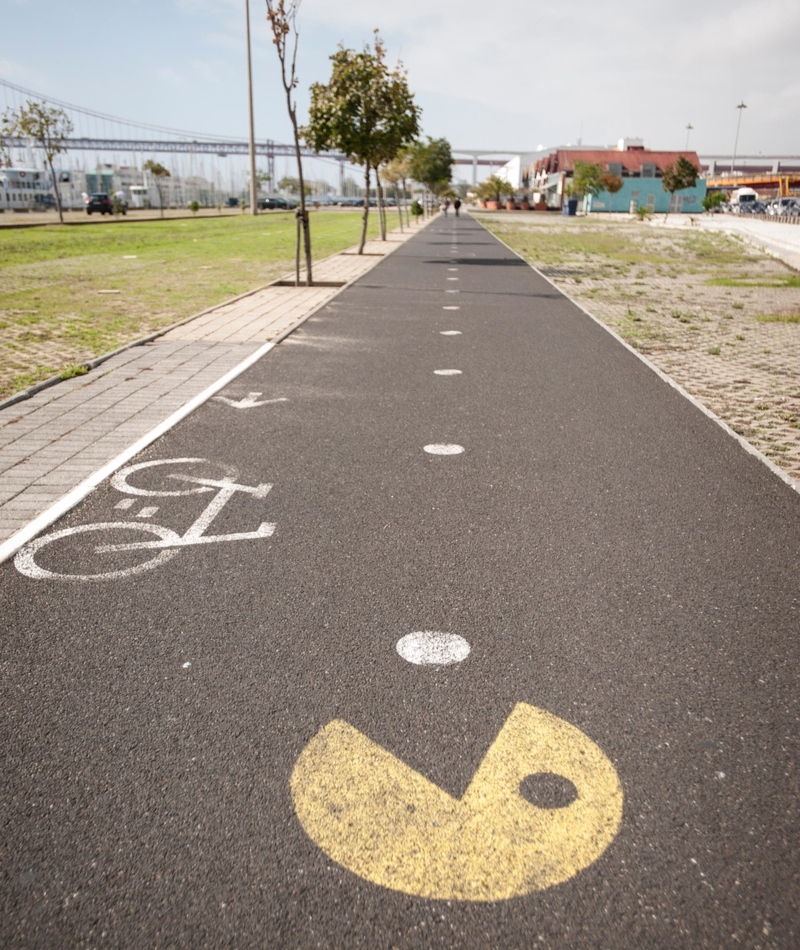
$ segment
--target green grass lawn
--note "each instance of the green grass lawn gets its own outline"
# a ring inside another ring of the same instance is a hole
[[[164,220],[0,230],[0,399],[73,365],[83,362],[241,293],[267,283],[294,269],[295,223],[294,213],[271,213],[253,217],[248,215],[182,220]],[[320,259],[357,243],[360,234],[361,211],[311,212],[313,258]],[[377,214],[370,213],[370,237],[378,234]]]

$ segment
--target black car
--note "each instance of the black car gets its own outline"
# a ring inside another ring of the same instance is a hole
[[[272,196],[265,198],[260,198],[258,201],[258,207],[263,210],[270,209],[287,209],[288,205],[287,200],[279,196]]]
[[[235,197],[228,197],[225,202],[225,207],[239,207],[239,199]]]
[[[94,211],[103,214],[113,214],[113,205],[111,197],[106,193],[94,193],[85,198],[85,202],[87,214],[91,215]]]

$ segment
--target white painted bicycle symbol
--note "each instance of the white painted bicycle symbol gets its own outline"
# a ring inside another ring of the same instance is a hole
[[[182,458],[143,462],[121,469],[111,480],[112,487],[125,494],[150,498],[183,496],[216,492],[199,516],[182,535],[167,527],[144,521],[124,521],[91,523],[58,530],[33,540],[18,552],[14,564],[21,573],[31,578],[85,581],[117,579],[134,575],[156,568],[177,555],[181,548],[193,545],[266,538],[274,534],[275,524],[263,521],[255,531],[213,535],[205,533],[235,493],[245,493],[257,499],[265,498],[273,486],[269,483],[253,487],[236,483],[237,470],[226,466],[222,478],[212,478],[172,471],[166,478],[192,486],[176,489],[138,487],[129,483],[129,476],[168,465],[211,465],[207,460],[199,458]],[[85,533],[108,532],[119,538],[120,533],[129,531],[154,535],[155,539],[95,544],[93,555],[113,555],[122,552],[155,552],[144,561],[97,573],[68,573],[62,570],[45,568],[36,561],[37,554],[53,543]],[[138,517],[152,516],[158,508],[143,508]],[[134,502],[130,498],[117,504],[117,508],[128,509]]]

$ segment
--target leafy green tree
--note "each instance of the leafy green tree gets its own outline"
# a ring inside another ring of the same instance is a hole
[[[298,190],[300,206],[297,212],[298,223],[295,262],[296,284],[300,284],[300,238],[302,233],[306,267],[306,284],[312,286],[312,258],[309,216],[306,204],[306,191],[304,182],[300,138],[300,130],[297,119],[296,102],[293,95],[298,83],[296,65],[299,36],[296,25],[296,18],[301,0],[266,0],[268,21],[271,29],[281,68],[281,76],[286,98],[287,111],[292,125],[298,171]]]
[[[256,178],[258,190],[262,190],[262,186],[268,184],[272,179],[268,172],[260,168],[256,169]]]
[[[613,195],[620,191],[623,186],[622,178],[609,171],[604,171],[600,176],[600,183],[602,190],[605,190],[610,195],[609,204],[609,210],[612,210],[613,200]]]
[[[51,174],[59,220],[63,224],[63,214],[60,196],[53,164],[53,157],[68,150],[66,140],[73,130],[72,122],[62,109],[48,106],[44,101],[40,102],[29,100],[17,110],[7,108],[3,117],[2,132],[4,137],[9,138],[18,136],[32,139],[42,148]]]
[[[300,194],[300,181],[297,177],[285,176],[278,183],[278,189],[287,191],[291,194]],[[310,195],[314,189],[310,182],[304,182],[303,186],[306,196]]]
[[[412,179],[424,185],[433,195],[438,195],[449,186],[452,175],[452,168],[454,161],[449,142],[444,138],[434,139],[428,135],[427,143],[417,142],[410,148],[410,172]]]
[[[569,193],[573,196],[581,198],[588,194],[595,196],[603,189],[601,179],[603,175],[602,165],[576,160],[574,166],[574,172]]]
[[[361,236],[358,254],[362,253],[366,239],[369,209],[370,171],[395,157],[418,134],[420,109],[415,105],[401,65],[390,71],[385,61],[385,45],[376,30],[373,48],[368,45],[360,52],[340,46],[330,58],[333,65],[330,79],[327,85],[315,82],[310,89],[309,123],[302,132],[307,144],[317,152],[336,149],[346,154],[351,161],[364,167],[364,189],[365,197]]]
[[[662,173],[662,188],[670,194],[670,204],[672,204],[675,192],[692,187],[696,184],[700,171],[689,159],[681,155],[672,163],[665,168]]]
[[[163,190],[166,186],[166,178],[172,177],[170,172],[165,166],[151,159],[145,162],[142,167],[154,177],[159,197],[160,216],[164,218],[164,194]]]
[[[501,202],[504,195],[511,196],[515,194],[516,190],[512,184],[507,180],[497,175],[492,175],[479,185],[477,189],[478,196],[483,200],[488,201]]]
[[[705,195],[701,202],[702,206],[706,212],[711,212],[725,202],[726,198],[724,192],[712,192]]]
[[[404,150],[382,167],[382,177],[394,187],[401,230],[403,229],[403,207],[406,195],[406,183],[410,173],[411,160],[408,151]],[[406,222],[408,225],[408,211],[406,207]]]

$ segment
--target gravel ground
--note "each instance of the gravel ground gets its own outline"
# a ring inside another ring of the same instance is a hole
[[[788,266],[729,235],[689,228],[671,229],[626,218],[578,217],[499,213],[478,218],[595,316],[657,365],[794,479],[800,482],[800,278]]]

